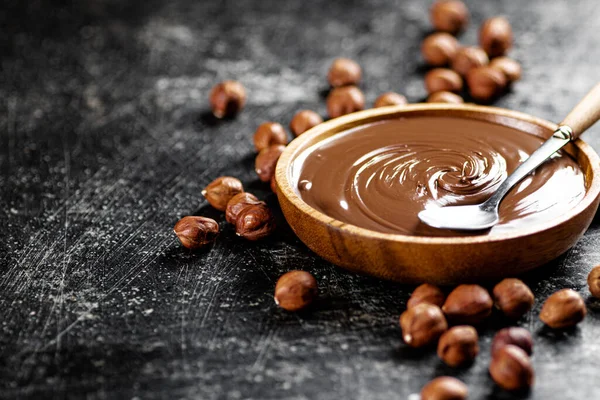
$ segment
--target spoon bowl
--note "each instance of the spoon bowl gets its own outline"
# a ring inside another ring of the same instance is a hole
[[[463,206],[431,207],[418,213],[419,219],[432,227],[455,230],[484,230],[490,228],[499,222],[499,215],[497,209],[486,210],[480,205],[467,205]]]

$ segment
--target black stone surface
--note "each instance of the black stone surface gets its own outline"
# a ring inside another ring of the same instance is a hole
[[[213,211],[200,196],[200,189],[219,174],[235,175],[276,209],[276,199],[252,172],[254,154],[250,136],[261,121],[272,120],[287,124],[296,110],[309,107],[325,115],[326,70],[334,56],[356,58],[364,68],[363,88],[370,104],[384,90],[404,92],[413,103],[425,97],[422,80],[425,69],[419,57],[420,40],[430,29],[426,11],[430,1],[340,1],[34,0],[4,0],[0,8],[0,398],[190,399],[415,399],[423,384],[441,373],[457,376],[469,385],[472,399],[597,399],[600,364],[600,301],[590,299],[585,282],[589,269],[600,262],[600,225],[596,219],[584,238],[564,256],[525,278],[537,296],[536,307],[519,322],[535,335],[536,387],[529,393],[509,394],[495,387],[487,373],[490,343],[494,330],[509,323],[496,317],[481,329],[481,354],[471,368],[454,370],[444,367],[432,351],[413,351],[402,344],[397,320],[413,288],[348,273],[319,259],[303,246],[281,219],[278,233],[262,243],[249,243],[236,237],[220,213]],[[511,55],[524,64],[524,78],[496,104],[556,121],[600,78],[600,2],[593,0],[469,1],[473,22],[460,41],[475,44],[477,27],[485,17],[505,13],[513,24],[517,43]],[[299,268],[311,271],[319,280],[321,299],[310,312],[290,314],[276,308],[271,298],[276,279],[285,271]],[[544,299],[555,290],[571,286],[586,298],[589,316],[577,329],[559,333],[548,331],[536,317]],[[202,254],[183,250],[170,229],[181,216],[192,214],[213,216],[224,230],[216,245]],[[219,122],[210,117],[207,97],[212,84],[227,78],[239,79],[249,90],[249,105],[236,119]],[[600,150],[600,129],[587,132],[585,139]]]

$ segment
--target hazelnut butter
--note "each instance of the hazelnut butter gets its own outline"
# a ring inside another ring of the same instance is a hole
[[[484,121],[446,117],[424,116],[389,120],[367,124],[336,134],[301,153],[293,163],[292,178],[302,199],[312,207],[333,218],[346,223],[380,232],[424,236],[464,236],[472,233],[431,228],[417,218],[418,211],[435,206],[477,204],[486,200],[512,171],[543,143],[544,139],[516,129]],[[584,175],[576,162],[567,154],[561,151],[548,160],[533,173],[521,181],[503,200],[500,207],[500,223],[485,233],[501,233],[525,228],[557,218],[575,206],[585,195]]]

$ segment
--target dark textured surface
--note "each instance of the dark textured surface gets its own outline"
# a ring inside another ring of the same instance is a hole
[[[572,287],[588,298],[585,280],[591,266],[600,262],[600,224],[596,221],[575,249],[526,279],[537,295],[536,308],[519,322],[534,333],[536,384],[532,393],[510,396],[494,386],[487,374],[489,345],[494,329],[506,323],[496,318],[481,330],[481,354],[472,368],[456,370],[445,368],[432,351],[417,352],[402,345],[397,320],[412,288],[343,272],[309,253],[282,221],[278,234],[263,243],[249,243],[235,237],[222,216],[206,205],[199,193],[204,185],[220,174],[238,175],[251,190],[274,204],[275,198],[254,178],[251,133],[262,120],[287,122],[298,108],[312,108],[324,115],[325,73],[332,58],[341,54],[357,59],[365,69],[363,88],[370,103],[382,91],[394,89],[417,101],[424,97],[418,42],[429,29],[425,1],[229,1],[7,0],[1,5],[0,156],[0,398],[30,398],[311,399],[415,399],[422,385],[437,374],[452,374],[468,382],[473,398],[598,399],[600,302],[588,299],[589,316],[577,329],[558,334],[547,331],[536,318],[544,298],[559,288]],[[487,16],[505,13],[513,24],[518,44],[511,54],[524,64],[524,80],[496,104],[553,120],[560,119],[598,78],[600,9],[598,1],[469,1],[474,24],[461,40],[475,44],[477,25]],[[320,283],[321,299],[311,312],[290,315],[274,307],[271,295],[277,276],[294,267],[312,271]],[[184,252],[170,230],[179,217],[192,213],[217,217],[224,231],[215,246],[203,254]],[[237,119],[216,123],[207,113],[207,93],[216,80],[238,78],[249,89],[249,105]],[[585,136],[598,150],[600,129],[596,128]]]

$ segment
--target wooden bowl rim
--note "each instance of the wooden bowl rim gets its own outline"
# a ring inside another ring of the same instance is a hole
[[[563,215],[545,223],[537,224],[531,229],[521,229],[511,232],[477,236],[453,237],[416,236],[401,234],[384,233],[361,227],[332,218],[307,204],[296,192],[291,184],[290,167],[297,154],[299,148],[306,142],[322,134],[345,125],[358,126],[360,122],[371,123],[373,118],[390,119],[402,117],[402,114],[418,111],[463,111],[467,113],[484,114],[491,114],[537,125],[552,131],[556,130],[557,124],[525,113],[497,107],[466,104],[431,104],[422,103],[410,105],[381,107],[357,112],[326,121],[309,130],[295,139],[288,145],[277,163],[275,179],[280,193],[299,210],[322,223],[330,225],[344,233],[361,236],[370,239],[375,239],[414,244],[437,244],[441,245],[487,243],[515,239],[539,233],[557,226],[573,218],[585,210],[600,194],[600,158],[590,145],[578,138],[573,144],[588,158],[592,177],[582,200],[574,207]],[[582,169],[579,161],[575,160]]]

